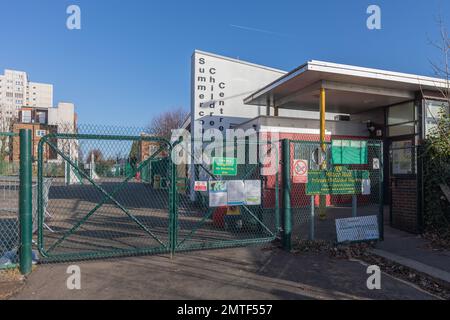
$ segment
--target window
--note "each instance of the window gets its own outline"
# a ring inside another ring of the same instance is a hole
[[[38,111],[36,114],[37,122],[43,124],[47,123],[46,122],[46,113],[42,111]]]
[[[449,107],[448,102],[444,101],[432,100],[426,100],[425,103],[425,134],[428,135],[432,129],[436,127],[439,118],[440,112],[442,109],[446,110],[447,114],[449,111]]]
[[[158,146],[154,144],[150,144],[152,145],[149,145],[149,156],[153,156],[152,155],[154,156],[158,149]]]
[[[31,110],[23,110],[22,113],[22,120],[20,120],[24,123],[31,123]]]
[[[414,174],[416,165],[415,148],[413,145],[412,140],[403,140],[401,141],[393,141],[390,148],[391,163],[392,169],[392,174],[396,175],[401,174]]]
[[[414,135],[418,132],[417,123],[417,111],[414,102],[408,102],[389,107],[388,110],[387,122],[388,128],[388,136],[391,137],[405,135]]]
[[[390,107],[388,111],[388,125],[394,125],[409,122],[414,121],[414,106],[413,102],[409,102],[407,103],[401,104]]]
[[[46,135],[46,130],[36,130],[36,134],[34,134],[38,137],[42,137]]]

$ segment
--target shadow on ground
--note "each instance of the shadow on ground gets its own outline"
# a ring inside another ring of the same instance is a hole
[[[369,291],[366,286],[366,267],[358,262],[331,258],[323,254],[306,254],[296,255],[287,253],[276,248],[247,247],[239,248],[179,253],[172,259],[167,255],[137,257],[81,262],[76,263],[81,267],[81,290],[68,290],[66,286],[68,264],[57,264],[41,265],[29,278],[25,287],[13,299],[434,299],[430,295],[408,284],[382,274],[382,290]]]

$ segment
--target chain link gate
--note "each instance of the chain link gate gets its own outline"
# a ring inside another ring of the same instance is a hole
[[[154,159],[162,161],[170,156],[171,145],[163,139],[147,136],[116,136],[72,134],[50,134],[40,140],[38,150],[38,208],[38,247],[44,261],[62,261],[157,253],[170,251],[170,220],[174,194],[169,187],[151,185],[141,179],[141,175]],[[174,174],[169,165],[162,173],[159,180],[172,181]],[[153,152],[144,154],[139,150],[146,145],[151,145]]]
[[[307,183],[294,183],[291,176],[291,193],[292,241],[312,240],[337,242],[336,219],[367,216],[376,216],[381,239],[383,235],[384,216],[383,183],[383,142],[376,140],[368,140],[367,145],[367,160],[365,164],[334,164],[332,160],[332,142],[325,142],[324,159],[327,171],[344,170],[363,173],[361,177],[370,182],[365,192],[361,191],[363,181],[356,182],[356,191],[354,195],[344,192],[333,192],[327,196],[311,195],[307,193]],[[303,159],[308,161],[308,171],[324,171],[320,164],[322,160],[318,158],[318,152],[321,148],[321,143],[317,141],[294,141],[289,141],[290,163],[294,163],[294,159]],[[320,204],[322,200],[323,208],[321,213]],[[363,141],[361,140],[344,139],[350,141]]]
[[[278,142],[262,141],[237,140],[229,146],[223,141],[225,148],[219,149],[218,154],[211,157],[229,157],[236,159],[237,165],[236,175],[218,175],[213,173],[211,163],[205,163],[204,159],[190,167],[195,181],[206,181],[208,185],[208,191],[198,191],[192,190],[193,180],[186,193],[177,192],[176,229],[176,250],[189,250],[209,248],[220,248],[260,244],[271,242],[277,238],[280,224],[279,217]],[[218,207],[214,207],[210,205],[211,182],[228,184],[232,183],[243,184],[247,181],[259,181],[261,198],[259,204],[253,204],[243,203]],[[192,160],[196,159],[185,146],[185,150]],[[180,173],[180,166],[176,172]],[[204,140],[201,145],[205,146]]]
[[[160,253],[200,249],[229,247],[270,242],[276,238],[279,230],[278,189],[278,172],[264,172],[264,166],[257,163],[249,163],[249,157],[247,153],[239,160],[237,176],[221,178],[225,181],[236,180],[259,180],[261,187],[261,203],[256,205],[241,205],[231,218],[224,208],[209,208],[207,194],[196,193],[198,197],[192,198],[186,164],[176,165],[172,158],[172,149],[177,145],[152,136],[126,136],[75,134],[50,134],[39,140],[37,169],[38,177],[38,225],[37,240],[42,262],[54,262]],[[204,164],[197,165],[195,179],[218,180]],[[267,147],[268,143],[257,143],[254,147],[261,148]],[[278,145],[271,151],[278,160]],[[246,153],[250,146],[245,145]]]

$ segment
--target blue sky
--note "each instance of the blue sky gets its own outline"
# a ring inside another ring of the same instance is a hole
[[[71,0],[1,0],[0,18],[0,70],[7,68],[27,71],[31,81],[54,83],[54,101],[74,101],[80,122],[85,123],[137,126],[147,125],[153,116],[165,109],[180,107],[189,108],[190,98],[190,57],[195,48],[289,71],[309,59],[314,59],[428,75],[432,75],[429,59],[436,59],[437,51],[428,43],[429,39],[438,38],[438,32],[435,19],[439,12],[450,26],[450,1],[444,0],[410,1],[406,0],[291,1],[199,0],[181,1],[126,0]],[[366,9],[371,4],[380,5],[382,12],[382,30],[371,31],[366,28]],[[81,7],[82,30],[68,30],[66,26],[66,9],[71,3]],[[265,30],[269,32],[256,31],[251,29]]]

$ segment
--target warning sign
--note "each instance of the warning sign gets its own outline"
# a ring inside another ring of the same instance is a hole
[[[207,181],[195,181],[194,186],[194,191],[199,191],[203,192],[207,191]]]
[[[296,159],[298,160],[294,160],[293,165],[293,183],[297,184],[301,184],[308,183],[308,161],[306,160]]]

